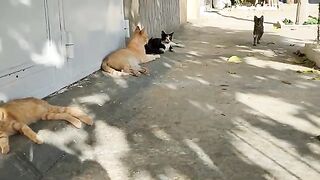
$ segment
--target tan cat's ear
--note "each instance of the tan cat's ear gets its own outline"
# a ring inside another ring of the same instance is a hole
[[[136,33],[141,31],[139,26],[136,26],[136,28],[134,32]]]
[[[0,108],[0,121],[4,120],[6,117],[6,113],[4,109],[2,108]]]
[[[143,28],[140,32],[140,34],[144,34],[145,32],[145,28]]]

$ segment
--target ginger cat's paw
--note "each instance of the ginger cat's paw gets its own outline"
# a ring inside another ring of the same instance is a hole
[[[92,124],[93,126],[93,120],[88,116],[82,116],[78,118],[82,119],[80,120],[86,124],[91,126]]]
[[[1,149],[1,153],[3,154],[7,154],[10,150],[10,149],[9,145],[5,145],[0,147]]]
[[[82,126],[82,124],[80,120],[76,120],[78,121],[71,122],[76,128],[80,129]]]
[[[37,138],[33,141],[37,144],[42,144],[45,143],[41,140]]]

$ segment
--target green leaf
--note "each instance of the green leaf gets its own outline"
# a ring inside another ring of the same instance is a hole
[[[241,63],[242,61],[240,57],[236,56],[231,56],[228,60],[228,62],[233,63]]]

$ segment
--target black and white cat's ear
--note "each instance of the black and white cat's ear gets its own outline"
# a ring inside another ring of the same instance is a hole
[[[165,31],[161,31],[161,35],[166,35]]]
[[[168,35],[173,36],[174,32],[173,32]]]

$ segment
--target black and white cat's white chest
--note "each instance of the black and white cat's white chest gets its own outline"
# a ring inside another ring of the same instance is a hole
[[[151,38],[148,43],[147,43],[145,47],[147,55],[148,54],[161,54],[165,52],[169,51],[173,52],[173,47],[184,47],[184,45],[178,44],[172,41],[174,32],[168,34],[163,31],[162,30],[161,37],[162,38]]]

